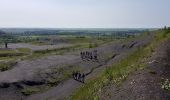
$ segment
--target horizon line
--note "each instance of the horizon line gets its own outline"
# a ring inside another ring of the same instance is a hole
[[[84,28],[80,27],[0,27],[0,29],[155,29],[164,28],[162,27],[82,27]],[[167,25],[166,27],[168,27]]]

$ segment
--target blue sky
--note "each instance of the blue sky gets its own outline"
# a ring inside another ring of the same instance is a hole
[[[26,27],[30,28],[35,27],[39,28],[43,27],[50,28],[146,28],[157,27],[170,26],[170,0],[0,0],[0,27]]]

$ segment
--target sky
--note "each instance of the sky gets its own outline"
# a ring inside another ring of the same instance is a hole
[[[157,28],[166,26],[170,26],[170,0],[0,0],[0,27],[10,27],[18,28],[16,27],[35,28]]]

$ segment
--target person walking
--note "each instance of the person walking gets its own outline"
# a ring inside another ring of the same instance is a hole
[[[81,54],[81,58],[83,61],[83,53],[81,51],[80,56]]]
[[[82,77],[82,82],[84,83],[85,78],[85,74],[83,72]]]
[[[92,61],[93,57],[92,52],[90,52],[90,58]]]
[[[76,81],[78,78],[78,72],[75,72],[75,77],[74,75]]]
[[[94,50],[93,54],[94,52],[94,60],[97,60],[98,61],[97,55],[98,57],[97,52],[97,50]]]
[[[88,51],[86,51],[85,57],[86,61],[88,57]]]
[[[77,80],[80,81],[81,79],[81,73],[79,71],[77,77],[78,77]]]
[[[82,58],[84,61],[85,57],[85,52],[82,52]]]
[[[90,56],[90,52],[87,52],[87,59],[89,62]]]
[[[72,76],[74,80],[75,78],[75,71],[73,71]]]

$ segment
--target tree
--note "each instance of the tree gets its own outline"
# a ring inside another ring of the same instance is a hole
[[[166,28],[168,27],[164,26],[164,30],[168,29]]]
[[[9,43],[5,42],[5,48],[8,48],[8,44]]]
[[[8,43],[14,41],[15,40],[14,37],[0,30],[0,39],[1,41],[0,42],[4,43],[6,49],[7,47],[8,49]]]

